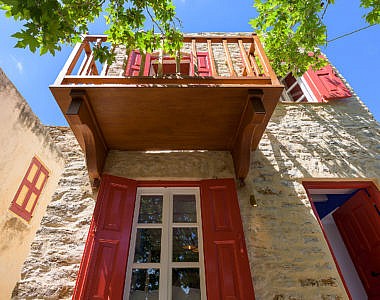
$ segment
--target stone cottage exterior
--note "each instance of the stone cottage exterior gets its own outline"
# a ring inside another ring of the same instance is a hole
[[[55,161],[65,164],[64,169],[49,167],[62,173],[54,193],[46,203],[47,207],[12,295],[13,299],[121,299],[192,299],[379,299],[380,261],[374,254],[379,251],[380,239],[379,219],[380,127],[367,108],[332,67],[296,78],[286,77],[280,83],[272,72],[256,35],[222,33],[186,36],[180,59],[173,59],[158,51],[147,55],[120,47],[116,48],[116,62],[110,66],[99,66],[92,59],[91,42],[101,43],[103,38],[90,36],[76,48],[51,89],[72,128],[44,127],[44,132],[60,151]]]

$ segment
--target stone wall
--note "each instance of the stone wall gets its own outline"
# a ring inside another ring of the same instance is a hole
[[[380,126],[356,97],[327,104],[279,104],[256,151],[252,153],[251,168],[244,187],[237,188],[256,296],[257,300],[304,299],[341,300],[347,297],[321,230],[311,209],[310,203],[301,182],[302,178],[380,178]],[[57,299],[70,298],[80,261],[94,204],[86,171],[83,155],[70,130],[51,128],[54,138],[62,148],[66,163],[65,170],[33,244],[31,253],[24,265],[21,280],[14,291],[14,299],[34,298]],[[225,152],[199,151],[160,153],[149,153],[112,151],[107,158],[105,173],[136,179],[146,179],[188,180],[192,179],[233,177],[233,167],[230,154]],[[252,207],[248,201],[252,194],[255,198],[258,206]]]
[[[0,97],[1,103],[0,118],[1,122],[0,133],[1,148],[0,155],[0,260],[0,295],[9,298],[15,283],[19,280],[22,265],[30,250],[30,245],[38,228],[47,206],[55,190],[61,173],[63,169],[63,160],[62,155],[49,136],[48,132],[20,94],[0,68]],[[34,156],[42,162],[49,171],[49,177],[45,185],[34,209],[31,220],[28,222],[8,209],[10,206]]]
[[[251,168],[245,186],[237,189],[255,289],[256,299],[295,299],[312,299],[333,300],[348,299],[328,247],[301,182],[305,178],[380,178],[380,127],[359,99],[354,97],[325,104],[279,104],[260,143],[258,150],[252,153]],[[159,179],[182,180],[188,179],[233,177],[230,154],[223,152],[160,153],[118,152],[111,152],[106,163],[105,172],[115,175],[135,179]],[[252,207],[249,201],[251,194],[255,197],[258,206]]]
[[[24,264],[21,274],[21,279],[13,290],[13,299],[67,299],[71,298],[85,243],[95,203],[87,173],[84,156],[71,130],[65,127],[49,127],[48,131],[60,149],[65,159],[65,167],[55,192],[52,197],[35,238],[31,246],[30,252]]]
[[[279,104],[259,145],[259,149],[252,154],[250,171],[246,180],[247,186],[239,190],[239,198],[257,299],[347,299],[346,295],[320,228],[313,213],[307,195],[300,181],[305,178],[373,178],[380,179],[380,126],[359,99],[354,97],[344,100],[331,101],[327,104]],[[250,207],[249,202],[249,195],[254,195],[258,207]]]

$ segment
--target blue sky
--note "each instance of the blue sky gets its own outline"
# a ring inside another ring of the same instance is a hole
[[[44,124],[49,125],[63,125],[67,124],[48,88],[54,81],[69,55],[72,47],[66,47],[54,57],[48,54],[42,57],[27,50],[12,48],[17,41],[9,36],[20,28],[18,24],[7,18],[0,12],[0,66],[18,89]],[[365,30],[332,42],[323,50],[375,116],[380,121],[380,97],[379,80],[380,60],[380,24]],[[174,0],[177,10],[178,17],[183,21],[183,32],[247,32],[252,30],[248,23],[249,19],[255,17],[256,13],[252,5],[252,1],[234,0]],[[362,18],[364,11],[359,8],[359,0],[336,0],[336,4],[329,7],[324,19],[328,27],[328,38],[331,39],[367,25]],[[91,26],[91,34],[101,34],[101,23]]]

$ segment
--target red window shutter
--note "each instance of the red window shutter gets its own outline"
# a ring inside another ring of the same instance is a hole
[[[30,165],[11,204],[9,209],[27,221],[30,221],[34,210],[47,179],[49,174],[48,170],[44,166],[36,157],[33,157]]]
[[[232,299],[239,300],[254,299],[254,294],[243,230],[235,186],[235,182],[231,179],[223,179],[219,180],[202,180],[201,191],[202,223],[203,228],[204,254],[207,296],[209,300],[218,299]]]
[[[207,52],[197,52],[198,73],[199,76],[211,76],[211,72],[210,67],[209,57]]]
[[[305,79],[313,93],[319,102],[324,102],[330,100],[346,98],[353,96],[350,91],[342,81],[335,73],[331,65],[328,65],[316,71],[309,69],[304,75]]]
[[[126,71],[126,76],[138,76],[140,71],[141,63],[141,56],[140,52],[136,50],[132,50],[130,53],[128,60]]]
[[[105,175],[104,174],[102,181],[86,245],[79,272],[73,299],[122,299],[127,261],[128,256],[136,195],[136,181]]]

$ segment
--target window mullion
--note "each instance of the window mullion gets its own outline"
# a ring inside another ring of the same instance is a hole
[[[170,208],[170,204],[169,193],[168,189],[165,189],[163,196],[162,232],[161,245],[161,257],[160,280],[160,300],[164,300],[169,299],[168,294],[168,286],[167,286],[169,279],[169,272],[168,268],[169,260],[169,252],[166,246],[170,244],[169,239],[170,232],[169,228]]]

